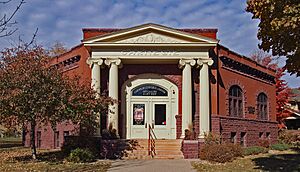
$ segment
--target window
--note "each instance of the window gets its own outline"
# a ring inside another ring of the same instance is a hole
[[[262,139],[263,137],[263,132],[259,132],[259,138]]]
[[[155,104],[155,125],[166,125],[166,104]]]
[[[236,141],[236,132],[231,132],[230,140],[232,144],[233,142],[235,145]]]
[[[229,90],[229,115],[235,117],[243,117],[243,96],[242,89],[239,87],[235,85],[236,86],[232,86]]]
[[[241,136],[240,143],[241,146],[246,146],[246,132],[241,132]]]
[[[270,132],[267,132],[266,134],[266,138],[269,139],[270,139]]]
[[[69,136],[69,131],[64,131],[64,136]]]
[[[40,148],[41,146],[41,131],[37,131],[37,148]]]
[[[59,148],[60,147],[59,143],[60,145],[59,136],[59,131],[56,131],[54,134],[54,146],[55,148]]]
[[[266,94],[262,93],[260,93],[257,98],[257,109],[258,119],[264,120],[268,120],[268,107],[267,109],[268,100]]]

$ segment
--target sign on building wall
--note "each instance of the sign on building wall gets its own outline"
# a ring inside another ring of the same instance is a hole
[[[156,85],[150,84],[143,84],[145,85],[141,85],[135,88],[132,92],[132,96],[168,96],[168,92],[163,88],[160,87]]]

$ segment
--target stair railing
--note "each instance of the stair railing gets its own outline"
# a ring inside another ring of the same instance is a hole
[[[148,155],[152,157],[152,158],[156,155],[155,148],[155,140],[157,139],[153,129],[154,129],[153,125],[152,127],[151,124],[148,124]]]

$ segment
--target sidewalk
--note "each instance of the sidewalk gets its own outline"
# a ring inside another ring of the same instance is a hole
[[[107,171],[110,172],[196,172],[191,165],[191,162],[188,160],[164,160],[156,159],[154,160],[120,160],[112,161],[112,167]]]

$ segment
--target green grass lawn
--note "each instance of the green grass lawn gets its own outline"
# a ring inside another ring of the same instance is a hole
[[[60,151],[38,150],[38,160],[36,161],[31,160],[31,153],[29,148],[17,147],[11,148],[0,148],[0,172],[11,171],[50,171],[88,171],[92,171],[105,172],[110,167],[110,163],[108,161],[104,161],[100,160],[92,163],[71,163],[64,161],[63,157]]]
[[[214,172],[220,172],[218,171],[227,172],[254,172],[263,171],[280,172],[284,171],[289,172],[300,171],[300,156],[299,152],[297,152],[289,150],[290,151],[281,151],[283,152],[275,151],[271,151],[271,152],[267,154],[263,154],[252,156],[247,156],[243,158],[239,158],[232,162],[222,164],[214,163],[216,164],[206,162],[204,161],[198,162],[194,162],[193,165],[197,171]]]

